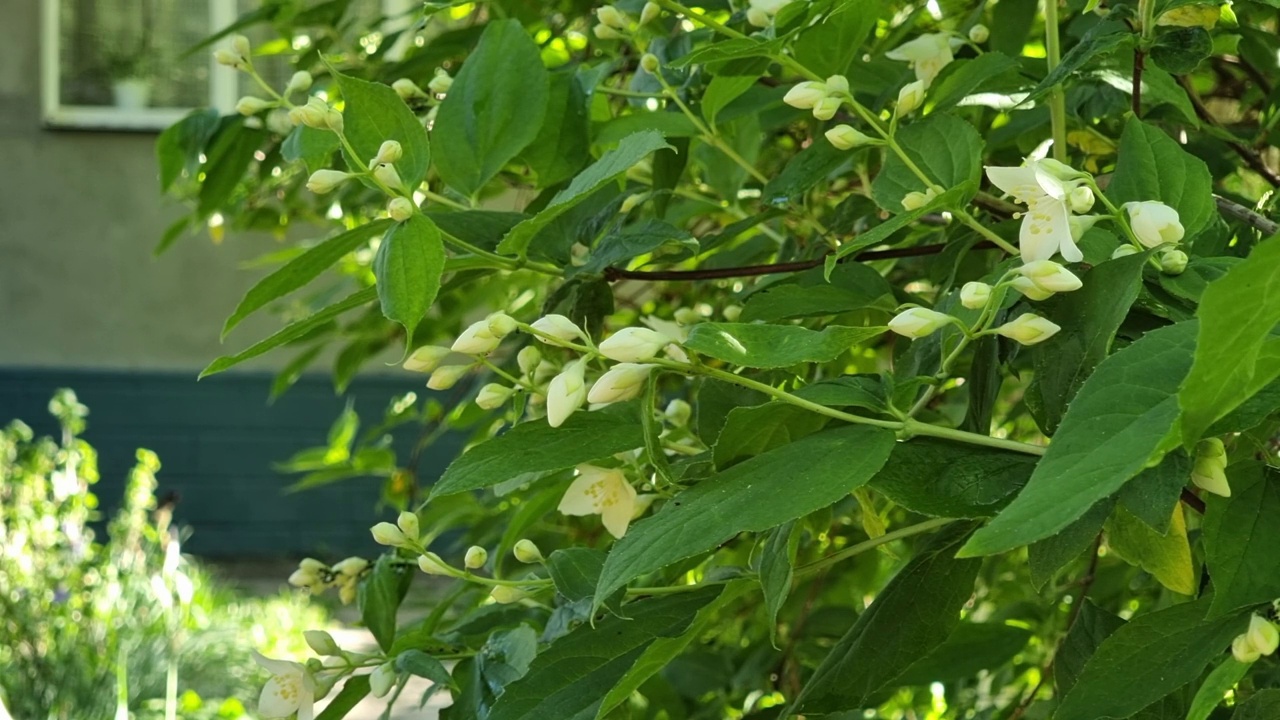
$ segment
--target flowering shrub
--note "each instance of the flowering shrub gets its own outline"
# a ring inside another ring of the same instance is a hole
[[[280,332],[210,364],[208,375],[284,345],[296,348],[278,389],[333,346],[339,388],[367,360],[388,349],[444,396],[397,398],[378,428],[358,436],[350,415],[336,424],[328,446],[294,459],[305,484],[381,474],[400,520],[373,526],[382,557],[304,561],[291,583],[356,602],[380,650],[356,655],[316,634],[313,657],[276,660],[259,709],[270,716],[339,716],[366,694],[397,702],[414,674],[453,696],[447,718],[762,717],[1096,718],[1271,717],[1280,712],[1273,602],[1280,596],[1280,481],[1273,469],[1280,366],[1271,333],[1280,319],[1280,239],[1275,214],[1278,17],[1262,2],[912,3],[869,0],[648,3],[494,3],[434,3],[375,27],[333,2],[298,11],[267,5],[218,38],[217,60],[247,73],[262,89],[231,118],[198,111],[160,138],[163,185],[196,201],[184,227],[332,230],[291,250],[238,306],[223,330],[275,303],[290,319]],[[471,443],[422,499],[413,472],[444,428],[470,431]],[[425,620],[398,624],[397,605],[421,572],[450,583]],[[265,80],[256,64],[291,46],[298,71],[282,91]],[[423,439],[407,457],[388,449],[383,429],[417,420]],[[258,51],[234,32],[261,20],[281,36]]]

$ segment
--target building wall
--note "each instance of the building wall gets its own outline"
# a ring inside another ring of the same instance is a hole
[[[275,405],[267,406],[270,370],[286,362],[291,353],[267,354],[237,371],[196,383],[196,373],[213,358],[249,344],[280,327],[269,313],[246,320],[223,346],[217,337],[223,321],[264,270],[243,271],[240,263],[279,247],[270,236],[230,235],[217,247],[206,236],[185,238],[157,260],[151,250],[182,209],[159,196],[152,133],[77,132],[42,128],[39,79],[39,1],[0,0],[5,42],[0,43],[0,425],[18,417],[46,433],[53,428],[44,407],[55,387],[73,387],[91,410],[88,438],[101,453],[103,480],[98,491],[106,510],[115,507],[123,479],[138,446],[155,450],[161,458],[160,493],[179,492],[178,520],[194,531],[187,549],[203,555],[272,556],[343,553],[367,548],[380,485],[376,479],[352,480],[313,492],[284,496],[281,491],[291,481],[270,467],[302,447],[319,445],[344,403],[324,376],[307,377]],[[367,423],[379,418],[391,394],[424,390],[421,377],[395,373],[358,379],[350,391]],[[419,470],[424,481],[437,477],[458,446],[447,441]],[[369,370],[385,372],[382,363],[373,362]],[[413,439],[400,436],[398,448]]]

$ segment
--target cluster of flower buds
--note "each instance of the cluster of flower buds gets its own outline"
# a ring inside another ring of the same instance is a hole
[[[630,29],[630,18],[625,12],[612,5],[604,5],[596,10],[597,23],[593,28],[593,34],[600,39],[622,39],[627,37]],[[661,12],[660,6],[653,2],[646,2],[641,11],[638,21],[638,25],[645,25],[658,18]]]
[[[756,27],[768,27],[773,21],[779,10],[792,0],[749,0],[746,16],[748,23]]]
[[[332,107],[323,99],[317,96],[310,96],[306,104],[296,106],[289,111],[289,119],[295,125],[301,125],[322,130],[331,130],[338,133],[342,132],[344,128],[344,122],[342,113]]]
[[[1223,441],[1217,438],[1207,438],[1198,442],[1191,478],[1193,484],[1208,492],[1224,497],[1230,497],[1231,491],[1225,471],[1228,461],[1227,453]]]
[[[1261,657],[1273,654],[1280,645],[1280,634],[1275,625],[1268,620],[1255,614],[1251,616],[1249,626],[1246,632],[1236,637],[1233,641],[1231,647],[1234,658],[1241,663],[1251,663],[1256,661]]]
[[[405,511],[400,513],[395,524],[388,522],[380,522],[371,527],[371,533],[375,541],[382,545],[400,548],[411,549],[418,547],[419,531],[419,521],[417,515],[412,512]]]
[[[239,70],[247,70],[252,67],[251,53],[252,54],[251,44],[247,37],[238,34],[232,36],[230,49],[217,49],[213,55],[216,63]]]
[[[339,596],[343,604],[350,604],[355,598],[358,581],[369,566],[368,560],[358,557],[350,557],[330,567],[315,559],[307,558],[301,561],[297,570],[292,573],[288,579],[289,584],[295,587],[307,590],[312,594],[318,594],[328,588],[336,586],[339,590]]]
[[[815,118],[825,121],[834,117],[846,99],[850,97],[848,79],[841,75],[833,75],[824,82],[808,81],[797,84],[788,91],[783,99],[785,103],[798,109],[810,109]]]

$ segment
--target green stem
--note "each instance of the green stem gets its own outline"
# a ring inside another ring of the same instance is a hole
[[[952,208],[952,214],[964,224],[972,229],[984,238],[1012,255],[1019,255],[1020,251],[981,223],[966,210],[959,208]]]
[[[702,140],[716,148],[763,185],[768,182],[768,178],[752,164],[746,160],[731,146],[711,128],[683,102],[678,93],[667,82],[660,71],[654,75],[663,89],[665,96],[673,101],[699,132]]]
[[[1065,95],[1062,88],[1059,84],[1051,90],[1049,100],[1052,136],[1053,140],[1052,151],[1054,159],[1064,163],[1068,161],[1066,124]],[[1051,73],[1061,64],[1061,49],[1059,33],[1058,0],[1044,0],[1044,16],[1046,39],[1046,54],[1047,72]]]
[[[932,531],[955,521],[949,518],[936,518],[902,528],[851,546],[823,558],[796,568],[794,573],[798,578],[816,573],[845,560],[891,542],[908,537]]]
[[[497,375],[509,381],[515,386],[520,387],[529,392],[539,392],[537,388],[521,379],[507,372],[486,358],[480,357],[480,361],[484,366]]]
[[[605,85],[599,85],[594,88],[594,91],[606,94],[624,97],[650,99],[661,99],[667,97],[666,94],[642,92],[610,87]]]
[[[459,210],[470,210],[470,207],[439,194],[424,189],[419,191],[423,193],[424,197],[432,202],[450,207]]]

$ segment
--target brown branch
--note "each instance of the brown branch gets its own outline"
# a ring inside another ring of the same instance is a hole
[[[1206,512],[1206,504],[1202,499],[1186,488],[1182,488],[1180,498],[1181,502],[1202,515]]]
[[[1215,194],[1215,201],[1220,212],[1246,223],[1268,236],[1280,233],[1280,224],[1267,218],[1259,213],[1247,207]]]
[[[1260,175],[1270,184],[1274,187],[1280,187],[1280,174],[1268,165],[1257,150],[1237,140],[1227,140],[1226,142],[1245,162],[1249,167]],[[1234,138],[1234,134],[1227,129],[1213,116],[1195,90],[1188,76],[1179,76],[1179,82],[1185,90],[1197,116],[1205,123],[1223,131]]]
[[[1132,111],[1135,117],[1141,117],[1142,78],[1145,67],[1145,52],[1140,48],[1136,48],[1134,54],[1132,80]]]
[[[630,280],[653,281],[691,281],[745,277],[784,273],[798,272],[822,266],[826,260],[826,255],[815,259],[791,262],[734,267],[685,270],[641,271],[610,267],[605,269],[603,274],[606,281]],[[882,250],[864,251],[844,260],[868,261],[923,256],[938,254],[946,248],[946,243]],[[992,242],[983,241],[973,245],[972,249],[991,249],[996,247]]]

